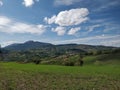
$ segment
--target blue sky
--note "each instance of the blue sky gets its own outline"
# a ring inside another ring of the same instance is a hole
[[[4,46],[14,43],[21,43],[30,40],[38,41],[43,42],[47,42],[55,44],[56,44],[76,43],[81,44],[100,45],[111,46],[115,46],[120,47],[120,0],[0,0],[0,43],[3,47]]]

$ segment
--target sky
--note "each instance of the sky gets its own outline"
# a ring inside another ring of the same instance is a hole
[[[50,43],[55,44],[65,44],[74,43],[81,44],[98,45],[113,46],[120,47],[120,0],[0,0],[0,43],[2,47],[15,43],[22,43],[31,40]]]

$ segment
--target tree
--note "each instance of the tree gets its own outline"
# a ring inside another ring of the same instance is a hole
[[[1,44],[0,46],[0,55],[2,53]]]
[[[3,54],[2,49],[0,44],[0,60],[3,60]]]
[[[34,57],[33,61],[35,64],[39,64],[41,61],[39,53],[38,55],[37,53]]]
[[[40,60],[35,60],[33,62],[36,64],[38,64],[42,61]]]
[[[83,59],[83,55],[80,54],[79,57],[79,62],[80,66],[83,66],[84,62]]]

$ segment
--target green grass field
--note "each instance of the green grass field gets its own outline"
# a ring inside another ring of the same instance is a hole
[[[111,65],[103,66],[91,65],[80,67],[61,66],[53,65],[43,65],[27,64],[13,63],[9,62],[11,63],[0,63],[0,90],[119,90],[120,88],[120,66],[118,65]]]
[[[69,66],[51,65],[36,65],[32,63],[25,64],[13,62],[0,62],[0,90],[120,90],[120,74],[119,57],[115,58],[114,59],[113,58],[109,56],[111,58],[106,58],[104,54],[104,56],[107,61],[103,63],[100,55],[96,56],[88,56],[84,58],[85,63],[83,67],[77,66]],[[112,59],[114,60],[111,63],[111,60],[106,59]]]

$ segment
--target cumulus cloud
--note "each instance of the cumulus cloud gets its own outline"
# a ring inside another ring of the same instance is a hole
[[[87,8],[76,8],[78,9],[74,9],[62,11],[57,14],[59,15],[55,15],[50,18],[45,17],[44,20],[45,21],[49,24],[53,24],[51,23],[58,24],[60,26],[69,26],[78,25],[88,20],[87,14],[88,16],[89,12]]]
[[[80,2],[80,0],[55,0],[54,2],[55,6],[62,5],[68,5],[66,6],[71,5],[77,2]]]
[[[13,20],[3,16],[0,16],[0,32],[11,33],[26,33],[37,34],[41,34],[45,32],[46,28],[46,26],[39,24],[38,25],[30,24],[19,22],[17,22]]]
[[[66,28],[64,27],[59,26],[55,28],[52,28],[52,31],[57,33],[57,35],[61,36],[65,34],[66,30]]]
[[[50,19],[46,17],[45,16],[44,21],[48,23],[49,24],[50,24],[54,23],[56,19],[56,15],[53,15]]]
[[[81,28],[79,27],[75,27],[77,28],[72,28],[68,31],[68,35],[73,35],[77,33]]]
[[[34,1],[32,0],[24,0],[23,3],[26,7],[29,7],[33,5],[34,3]]]
[[[21,3],[24,5],[27,7],[33,6],[32,5],[36,2],[34,1],[39,2],[39,0],[25,0]]]
[[[4,5],[2,4],[4,3],[0,0],[0,6]]]

